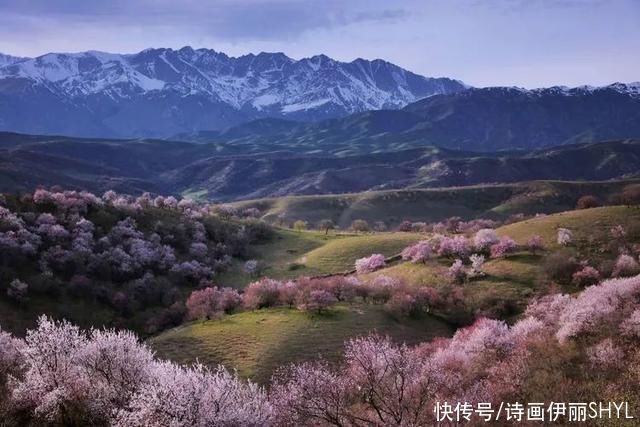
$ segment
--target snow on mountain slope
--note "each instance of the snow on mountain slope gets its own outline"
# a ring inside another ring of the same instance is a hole
[[[514,91],[532,96],[560,95],[565,96],[581,96],[587,94],[591,94],[605,90],[613,90],[619,93],[634,96],[640,96],[640,82],[625,83],[617,82],[609,85],[599,86],[586,85],[573,87],[563,86],[555,86],[543,88],[528,89],[519,87],[500,87],[480,88],[476,90],[490,89],[488,90],[495,90]]]
[[[322,55],[295,61],[281,53],[262,53],[234,58],[213,50],[185,48],[179,49],[147,49],[135,54],[115,54],[93,51],[69,54],[53,53],[30,59],[2,59],[0,63],[0,100],[5,99],[14,107],[5,111],[0,102],[0,129],[27,132],[61,133],[83,136],[166,136],[177,133],[211,129],[220,129],[261,117],[276,117],[310,121],[343,116],[351,113],[375,109],[398,109],[414,101],[437,94],[455,93],[466,88],[462,83],[451,79],[422,77],[382,60],[368,61],[359,59],[350,63],[339,62]]]
[[[316,120],[376,109],[397,109],[417,100],[437,94],[453,93],[466,89],[462,83],[452,79],[423,77],[381,60],[370,61],[359,59],[349,63],[340,62],[323,55],[294,60],[281,53],[263,53],[232,57],[213,50],[185,47],[181,49],[147,49],[135,54],[115,54],[93,51],[78,53],[53,53],[19,61],[4,56],[0,57],[0,81],[14,83],[5,85],[13,95],[26,87],[44,91],[83,111],[89,110],[98,127],[113,120],[107,114],[115,114],[133,104],[146,104],[148,114],[158,114],[165,119],[183,121],[176,124],[176,130],[188,131],[219,128],[261,117],[286,117],[302,120]],[[124,135],[163,134],[152,129],[124,131]],[[203,123],[181,114],[186,109],[199,116]],[[153,123],[145,123],[144,128],[153,127]]]
[[[17,57],[0,53],[0,67],[14,63],[22,60],[26,58]]]

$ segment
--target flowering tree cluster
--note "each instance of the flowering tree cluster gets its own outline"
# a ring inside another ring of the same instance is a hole
[[[33,425],[106,425],[123,426],[174,425],[178,426],[199,425],[270,425],[273,415],[273,409],[264,391],[254,384],[242,380],[221,367],[212,370],[199,365],[184,367],[155,359],[152,352],[131,333],[106,330],[83,331],[66,322],[56,322],[41,316],[36,329],[28,331],[25,340],[18,340],[0,331],[0,385],[6,389],[6,399],[0,401],[0,417],[5,421]]]
[[[212,319],[241,309],[252,310],[280,306],[306,311],[320,313],[339,302],[353,303],[357,302],[383,305],[388,312],[400,316],[412,316],[430,312],[433,308],[446,309],[460,305],[464,302],[464,293],[459,289],[421,287],[409,286],[403,280],[383,275],[362,280],[351,276],[338,276],[322,278],[313,278],[301,277],[295,280],[282,281],[266,278],[251,283],[240,293],[230,288],[218,288],[212,285],[200,290],[192,292],[186,303],[188,319]]]
[[[336,368],[321,362],[308,362],[283,369],[274,377],[271,395],[277,424],[289,425],[435,425],[434,402],[466,402],[473,406],[481,402],[493,403],[547,399],[560,402],[568,399],[613,397],[620,393],[630,396],[637,395],[636,368],[634,364],[640,354],[635,342],[618,334],[621,328],[628,338],[637,332],[640,277],[618,281],[610,281],[589,288],[577,297],[554,295],[532,303],[525,317],[511,326],[499,320],[478,319],[472,326],[458,330],[451,339],[439,339],[414,347],[394,343],[388,338],[377,336],[353,339],[347,343],[344,363]]]
[[[187,311],[189,319],[208,319],[220,317],[224,314],[232,312],[242,305],[242,298],[236,290],[231,288],[224,288],[220,289],[214,286],[192,292],[186,302]]]
[[[480,218],[467,221],[462,221],[461,217],[451,217],[443,221],[437,222],[428,222],[404,220],[398,226],[397,230],[403,232],[421,232],[426,233],[430,232],[444,234],[448,233],[453,234],[453,233],[472,234],[477,232],[482,229],[494,229],[502,224],[498,221]],[[524,217],[518,219],[523,221]]]
[[[31,296],[68,294],[77,297],[100,301],[116,310],[114,315],[127,317],[140,310],[152,306],[162,306],[165,311],[175,304],[184,306],[179,297],[178,287],[193,286],[210,279],[229,264],[232,256],[243,256],[248,244],[264,231],[262,226],[254,220],[233,222],[222,221],[209,214],[211,206],[198,204],[188,199],[178,200],[173,197],[152,196],[147,193],[135,198],[110,191],[99,197],[87,192],[37,190],[31,195],[5,198],[4,206],[0,206],[0,274],[16,279],[0,284],[0,294],[26,304]]]
[[[465,236],[454,236],[452,237],[446,236],[440,239],[438,250],[437,252],[439,256],[450,257],[465,257],[469,253],[471,246]]]
[[[489,255],[493,258],[502,257],[522,249],[514,240],[507,236],[500,237],[494,229],[482,228],[475,232],[473,239],[468,239],[463,235],[449,236],[434,233],[428,240],[423,240],[413,245],[406,247],[400,254],[403,260],[417,263],[424,262],[433,257],[438,256],[454,258],[454,262],[447,271],[447,276],[449,280],[457,284],[463,283],[468,277],[473,278],[484,276],[482,269],[486,259],[485,255]],[[545,249],[541,236],[532,236],[523,248],[534,252]],[[465,263],[470,264],[470,268],[466,270]]]
[[[275,373],[268,391],[219,367],[212,369],[199,365],[186,367],[159,360],[130,333],[107,330],[83,331],[66,322],[55,322],[43,316],[23,340],[0,331],[0,415],[6,423],[22,424],[146,426],[151,425],[275,425],[431,425],[437,422],[433,409],[436,402],[493,403],[549,399],[554,401],[607,400],[623,395],[637,403],[637,362],[640,358],[637,339],[640,334],[640,276],[622,279],[613,279],[587,288],[576,296],[556,294],[533,301],[526,310],[524,317],[511,326],[500,320],[479,319],[471,326],[459,329],[452,338],[442,338],[411,347],[377,335],[351,339],[346,344],[344,360],[339,366],[320,361],[309,361],[282,368]]]

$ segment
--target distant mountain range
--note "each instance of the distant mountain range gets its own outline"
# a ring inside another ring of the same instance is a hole
[[[618,83],[603,87],[582,87],[576,88],[556,87],[532,90],[505,87],[473,88],[453,94],[435,95],[410,104],[400,110],[382,110],[357,113],[341,118],[306,124],[271,119],[240,125],[222,132],[200,132],[176,135],[175,139],[199,142],[215,142],[247,147],[253,146],[294,147],[312,152],[320,147],[326,151],[349,153],[402,149],[432,145],[454,149],[478,151],[489,151],[522,149],[529,150],[565,144],[594,142],[610,139],[640,137],[640,83],[626,84]]]
[[[98,140],[61,137],[43,137],[0,132],[0,191],[31,190],[39,185],[54,185],[100,192],[110,189],[133,194],[148,191],[165,194],[185,194],[215,200],[232,200],[303,194],[331,194],[372,190],[439,187],[538,180],[605,180],[640,177],[640,139],[569,145],[536,151],[478,153],[425,146],[417,148],[397,148],[391,151],[363,152],[341,150],[337,143],[325,151],[320,147],[312,153],[294,146],[274,152],[271,146],[238,146],[238,142],[209,144],[154,140]]]
[[[454,79],[422,77],[383,60],[340,62],[323,55],[294,60],[281,53],[264,53],[233,57],[211,50],[186,47],[181,49],[148,49],[135,54],[115,54],[93,51],[71,54],[53,53],[34,58],[23,58],[0,54],[0,130],[37,134],[108,138],[156,138],[213,143],[235,152],[294,151],[298,153],[329,153],[340,156],[434,146],[461,150],[488,151],[521,149],[530,150],[558,145],[640,137],[640,83],[618,83],[601,87],[557,87],[529,90],[511,87],[472,88]]]
[[[185,47],[181,49],[148,49],[136,54],[115,54],[93,51],[72,54],[52,53],[34,58],[20,58],[0,54],[0,129],[29,133],[100,137],[165,137],[178,133],[222,129],[258,118],[271,117],[310,121],[339,117],[368,110],[399,109],[414,101],[434,95],[460,92],[467,87],[461,82],[446,78],[430,78],[417,75],[385,61],[358,59],[349,63],[340,62],[323,55],[294,60],[281,53],[251,54],[235,58],[213,50]]]

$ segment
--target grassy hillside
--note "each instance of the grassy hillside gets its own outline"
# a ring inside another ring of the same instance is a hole
[[[573,231],[575,245],[580,248],[594,249],[610,240],[610,230],[613,226],[621,225],[631,234],[630,238],[636,237],[640,230],[640,208],[636,207],[616,206],[569,211],[547,216],[535,218],[501,227],[497,230],[501,234],[508,235],[523,244],[527,237],[533,234],[541,235],[549,247],[554,248],[560,247],[557,243],[557,228],[562,227],[567,228]]]
[[[452,331],[446,323],[431,317],[427,317],[399,322],[377,307],[341,305],[324,314],[309,314],[291,309],[272,309],[241,313],[229,316],[221,320],[191,323],[171,330],[149,341],[159,356],[182,362],[200,362],[213,365],[221,363],[230,368],[236,368],[241,375],[264,383],[279,365],[321,357],[333,361],[340,357],[345,339],[376,331],[382,334],[388,334],[401,342],[415,343],[435,337],[451,335]]]
[[[320,273],[334,273],[353,270],[355,260],[376,253],[380,253],[388,257],[397,254],[403,249],[424,237],[425,236],[417,233],[382,233],[378,234],[355,236],[332,241],[321,247],[311,251],[303,256],[306,260],[305,265],[309,268]]]
[[[249,249],[249,258],[257,260],[263,267],[258,275],[249,275],[243,271],[243,262],[236,260],[229,270],[219,275],[217,281],[223,285],[240,288],[261,275],[279,279],[296,277],[302,275],[311,276],[343,272],[352,270],[356,259],[380,252],[386,256],[395,255],[407,246],[421,239],[423,236],[417,233],[379,233],[375,234],[329,233],[314,231],[293,231],[285,229],[276,229],[275,236],[268,241],[253,245]]]
[[[386,313],[380,305],[340,305],[327,314],[315,315],[288,309],[271,309],[235,314],[219,320],[191,323],[168,331],[151,340],[150,344],[161,356],[182,362],[200,361],[209,364],[221,363],[237,368],[242,375],[264,382],[278,365],[322,356],[332,361],[339,357],[345,339],[372,331],[393,336],[396,340],[411,342],[451,333],[451,327],[442,321],[431,317],[397,319]],[[535,234],[543,236],[547,245],[545,252],[534,254],[524,251],[487,261],[484,267],[486,276],[470,280],[463,284],[465,314],[456,311],[443,313],[444,319],[459,321],[472,314],[494,316],[514,321],[532,297],[550,292],[550,280],[544,268],[546,256],[560,248],[555,243],[556,230],[559,226],[571,228],[576,242],[568,249],[579,258],[598,261],[616,256],[601,250],[608,240],[610,227],[620,224],[627,230],[629,241],[640,241],[640,209],[616,206],[558,213],[505,226],[498,229],[499,234],[508,235],[522,243]],[[325,235],[315,232],[295,232],[280,230],[278,239],[261,247],[264,259],[274,263],[269,271],[290,277],[311,272],[337,272],[350,268],[354,259],[377,251],[390,255],[424,236],[411,233],[381,233],[373,235]],[[446,275],[451,259],[431,259],[425,264],[401,262],[361,277],[364,281],[378,274],[401,278],[411,286],[428,286],[446,290],[449,285]],[[306,268],[290,271],[283,267],[286,263],[306,257]],[[565,291],[574,292],[577,288],[566,286]]]
[[[577,199],[586,194],[592,194],[605,202],[611,194],[620,190],[634,181],[578,182],[548,181],[536,181],[526,183],[430,189],[392,190],[336,195],[306,196],[297,196],[237,202],[236,206],[242,208],[255,207],[264,212],[264,219],[268,221],[284,220],[291,222],[300,219],[305,220],[314,225],[323,219],[331,219],[341,227],[348,227],[354,219],[365,219],[372,224],[376,221],[384,221],[388,227],[396,227],[402,220],[425,221],[438,221],[455,215],[467,219],[480,217],[491,218],[503,218],[516,213],[534,214],[539,213],[553,213],[574,209]]]

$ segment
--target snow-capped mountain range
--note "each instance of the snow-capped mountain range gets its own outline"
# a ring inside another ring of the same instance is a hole
[[[512,90],[532,96],[546,96],[551,95],[574,96],[578,96],[596,93],[605,90],[612,90],[617,92],[635,97],[640,97],[640,81],[638,82],[625,83],[617,82],[609,85],[601,86],[596,86],[586,85],[574,87],[562,86],[555,86],[544,88],[529,89],[518,87],[513,87],[495,88],[497,89]]]
[[[371,61],[360,59],[347,63],[337,61],[323,55],[294,60],[281,53],[264,53],[233,57],[211,50],[185,47],[181,49],[148,49],[135,54],[116,54],[93,51],[72,54],[52,53],[34,58],[20,58],[0,54],[0,129],[88,136],[165,136],[180,132],[223,128],[259,117],[279,117],[308,121],[337,117],[368,110],[397,109],[417,100],[434,95],[459,92],[466,88],[465,84],[452,79],[423,77],[381,60]],[[7,111],[8,104],[18,111]]]
[[[256,119],[269,117],[312,122],[371,110],[417,108],[428,100],[428,105],[448,105],[451,101],[460,106],[471,99],[495,99],[496,105],[507,106],[524,96],[535,100],[545,112],[555,104],[548,102],[553,98],[570,98],[580,105],[608,93],[622,94],[624,99],[613,100],[618,103],[628,99],[640,100],[640,83],[617,83],[603,87],[584,86],[573,88],[559,86],[531,90],[511,87],[472,88],[457,80],[446,78],[431,78],[418,75],[385,61],[357,59],[346,64],[323,55],[295,60],[281,53],[263,53],[232,57],[214,50],[185,47],[180,49],[147,49],[135,54],[119,54],[91,51],[76,53],[51,53],[34,58],[24,58],[0,54],[0,130],[37,134],[54,134],[96,137],[165,137],[207,130],[221,130]],[[451,113],[446,109],[430,112],[428,120],[446,119]],[[462,119],[461,126],[487,112],[470,109],[469,115]]]

